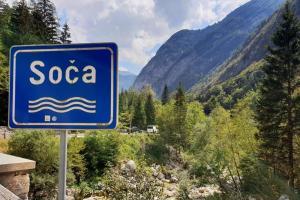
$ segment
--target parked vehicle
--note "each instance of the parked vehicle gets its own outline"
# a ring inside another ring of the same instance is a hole
[[[147,133],[157,133],[158,131],[158,127],[155,125],[148,125],[147,128]]]
[[[131,133],[135,133],[140,131],[140,129],[138,127],[135,126],[131,127],[131,130],[130,127],[128,132]]]

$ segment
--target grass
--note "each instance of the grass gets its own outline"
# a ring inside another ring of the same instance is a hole
[[[8,148],[8,140],[6,139],[0,139],[0,153],[4,153],[7,152]]]

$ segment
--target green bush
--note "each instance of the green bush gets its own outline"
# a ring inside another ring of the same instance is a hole
[[[241,162],[241,166],[243,180],[242,189],[244,194],[260,199],[278,199],[282,194],[286,194],[292,200],[300,199],[300,197],[295,194],[287,184],[287,180],[279,175],[274,173],[272,169],[260,161],[254,156],[245,158]]]
[[[82,138],[71,138],[68,142],[68,183],[71,184],[75,182],[76,184],[80,184],[80,182],[84,180],[86,173],[86,164],[84,158],[84,154],[83,156],[82,152],[85,147],[84,139]]]
[[[92,178],[94,177],[101,176],[108,164],[116,164],[119,151],[119,144],[120,142],[119,137],[119,133],[111,131],[92,131],[85,137],[84,142],[85,146],[81,153],[83,154],[86,165],[88,178]]]
[[[14,155],[29,159],[36,161],[36,169],[31,174],[31,183],[30,192],[33,199],[49,199],[56,194],[55,190],[56,190],[58,178],[59,154],[59,137],[57,137],[55,132],[51,131],[17,131],[10,139],[8,143],[8,153]],[[84,156],[81,154],[84,148],[84,140],[80,138],[71,138],[68,142],[68,168],[67,181],[68,185],[79,184],[85,177],[86,170]]]
[[[58,172],[58,140],[55,136],[55,132],[37,131],[17,131],[10,139],[8,144],[9,148],[9,152],[7,153],[29,159],[36,161],[36,168],[31,174],[31,181],[30,194],[32,197],[32,199],[51,199],[56,193],[55,191],[57,182]]]
[[[151,173],[144,169],[138,169],[132,174],[128,176],[113,168],[107,170],[102,179],[103,189],[102,187],[102,192],[106,198],[110,199],[119,200],[125,200],[123,199],[132,200],[153,200],[161,198],[163,189],[161,184],[153,177]]]
[[[58,171],[58,161],[59,157],[58,138],[55,137],[55,132],[37,131],[17,131],[11,138],[8,143],[9,147],[8,153],[14,155],[29,159],[36,161],[36,168],[35,172],[45,174],[47,173],[55,175]]]

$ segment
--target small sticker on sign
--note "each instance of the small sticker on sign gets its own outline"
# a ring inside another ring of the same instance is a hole
[[[44,120],[46,122],[50,122],[51,120],[51,119],[50,115],[45,115]]]

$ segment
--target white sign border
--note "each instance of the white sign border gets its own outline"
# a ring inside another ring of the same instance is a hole
[[[112,48],[108,47],[81,47],[77,48],[67,48],[39,49],[28,49],[18,50],[14,53],[13,58],[13,81],[12,108],[11,106],[12,112],[12,118],[14,125],[19,126],[107,126],[111,125],[113,121],[114,109],[113,103],[114,101],[114,95],[113,91],[114,87],[114,54]],[[106,123],[20,123],[16,121],[15,116],[15,99],[16,71],[16,57],[18,53],[29,52],[42,52],[63,51],[78,51],[80,50],[106,50],[110,51],[111,55],[111,105],[110,120]]]

